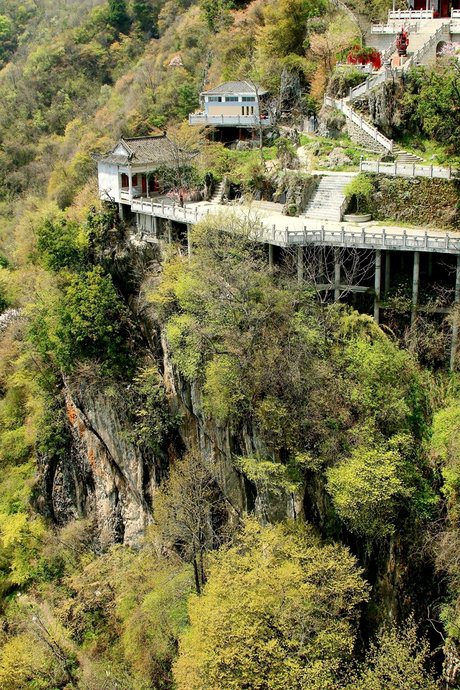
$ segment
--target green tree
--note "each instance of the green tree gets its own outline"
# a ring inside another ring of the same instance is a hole
[[[251,520],[233,545],[222,549],[216,554],[209,572],[209,578],[201,597],[191,597],[189,605],[190,627],[180,638],[179,656],[173,668],[178,690],[203,690],[210,688],[269,690],[326,690],[334,688],[341,669],[351,653],[355,639],[358,606],[367,599],[368,589],[351,555],[344,547],[335,545],[323,546],[310,528],[301,524],[282,524],[264,527]]]
[[[84,262],[85,258],[85,239],[77,223],[69,220],[62,213],[53,218],[46,218],[37,230],[37,251],[42,262],[45,267],[54,271],[58,271],[64,268],[74,270],[80,268]]]
[[[130,25],[130,18],[128,13],[126,0],[108,0],[109,11],[108,12],[108,20],[109,24],[122,33],[126,33],[129,29]]]
[[[460,154],[460,68],[457,60],[453,59],[446,63],[442,61],[430,69],[424,68],[416,68],[410,72],[408,87],[403,97],[403,111],[412,128],[422,132],[427,136],[446,144],[450,147],[452,153]]]
[[[234,4],[232,0],[200,0],[200,5],[205,19],[208,26],[212,31],[217,32],[221,29],[223,25],[228,24],[230,19],[228,10],[232,8]]]
[[[264,25],[259,34],[259,50],[268,57],[282,58],[292,54],[304,55],[304,43],[307,33],[308,18],[317,16],[323,12],[326,6],[323,0],[280,0],[275,3],[268,4],[264,12],[265,18]]]
[[[177,105],[176,105],[178,116],[182,118],[185,118],[198,107],[199,101],[197,89],[193,84],[186,82],[179,86],[177,92]]]
[[[436,682],[432,673],[427,670],[429,658],[429,646],[426,640],[419,637],[414,621],[410,620],[403,627],[386,629],[380,632],[375,643],[372,644],[364,662],[356,678],[350,683],[345,686],[344,690],[432,690],[441,690],[441,685]]]
[[[49,296],[49,302],[41,307],[37,307],[29,332],[30,339],[44,358],[51,357],[55,364],[67,372],[71,371],[77,363],[90,359],[98,361],[106,372],[120,373],[128,364],[123,335],[123,330],[126,324],[126,310],[117,292],[110,276],[105,274],[101,267],[95,267],[89,271],[72,276],[61,294],[53,297]]]
[[[364,174],[359,174],[358,176],[354,177],[352,181],[347,184],[344,191],[346,196],[354,198],[356,206],[356,212],[358,213],[366,211],[373,189],[372,183],[368,176]]]
[[[132,5],[132,10],[134,17],[138,22],[142,30],[151,36],[157,36],[158,34],[157,24],[159,12],[159,7],[157,2],[154,3],[150,0],[133,0]]]
[[[347,523],[352,531],[365,536],[376,538],[386,536],[394,532],[398,511],[414,493],[414,488],[410,486],[407,475],[407,468],[398,448],[357,446],[352,452],[349,458],[344,459],[337,465],[327,470],[327,487],[339,516]]]
[[[9,17],[0,14],[0,66],[6,62],[16,46],[16,39],[13,24]]]

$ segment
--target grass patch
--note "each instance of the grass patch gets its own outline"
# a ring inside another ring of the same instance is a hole
[[[397,143],[401,148],[422,158],[425,163],[436,165],[450,165],[453,167],[460,167],[460,157],[449,154],[445,146],[438,142],[428,139],[417,137],[407,135],[398,139]]]

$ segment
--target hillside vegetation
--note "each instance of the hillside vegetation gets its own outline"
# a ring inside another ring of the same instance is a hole
[[[0,0],[0,599],[0,688],[17,690],[431,690],[460,686],[454,670],[459,661],[459,467],[460,395],[458,374],[449,375],[368,318],[341,304],[318,304],[313,286],[295,281],[293,255],[279,271],[269,272],[263,249],[252,240],[257,221],[230,215],[212,217],[193,227],[193,254],[186,258],[180,246],[135,247],[115,208],[99,203],[93,154],[109,150],[120,136],[139,136],[166,131],[184,151],[198,153],[188,173],[194,186],[226,175],[245,192],[276,186],[263,161],[276,160],[286,169],[297,154],[288,137],[276,137],[262,150],[230,150],[184,124],[204,87],[226,79],[251,78],[269,89],[274,108],[285,114],[286,128],[321,109],[322,98],[340,53],[360,41],[360,20],[384,17],[388,3],[346,2],[358,21],[344,7],[321,0],[199,0],[83,0],[58,3],[47,0]],[[406,134],[439,136],[454,154],[458,150],[457,129],[437,135],[440,120],[456,121],[456,100],[447,109],[443,97],[456,91],[457,68],[448,62],[435,69],[413,73],[402,105]],[[120,495],[127,486],[149,518],[141,539],[128,543],[119,519]],[[142,496],[137,495],[137,475],[125,477],[114,461],[109,478],[98,463],[97,442],[113,458],[117,447],[138,460]],[[111,514],[101,513],[91,503],[95,480],[110,487]],[[117,436],[100,438],[100,421]],[[70,496],[70,477],[80,492]],[[114,538],[102,538],[109,523]]]

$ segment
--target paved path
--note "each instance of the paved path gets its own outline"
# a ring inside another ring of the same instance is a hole
[[[292,217],[281,215],[282,204],[271,204],[269,208],[262,206],[268,202],[253,202],[249,204],[232,203],[224,205],[207,202],[199,202],[180,207],[170,203],[157,204],[154,200],[133,200],[132,211],[144,214],[168,219],[187,224],[193,224],[212,214],[223,214],[234,213],[238,216],[251,220],[255,228],[254,235],[259,241],[283,247],[294,245],[305,246],[312,244],[319,244],[332,246],[409,251],[437,252],[451,254],[460,254],[460,232],[446,232],[445,230],[422,227],[404,227],[392,225],[384,226],[372,221],[368,223],[358,223],[325,221],[303,217]]]

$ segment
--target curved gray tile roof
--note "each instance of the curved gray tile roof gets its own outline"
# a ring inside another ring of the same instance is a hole
[[[202,92],[203,94],[210,95],[217,94],[215,95],[224,94],[255,94],[256,90],[255,86],[251,82],[245,81],[227,81],[211,89]],[[259,95],[263,95],[268,92],[264,89],[258,86],[258,91]]]
[[[179,151],[173,142],[165,135],[153,136],[120,139],[111,151],[98,157],[99,161],[108,163],[125,164],[131,163],[140,165],[153,163],[158,164],[169,164],[175,161]],[[116,152],[121,146],[125,152]]]

